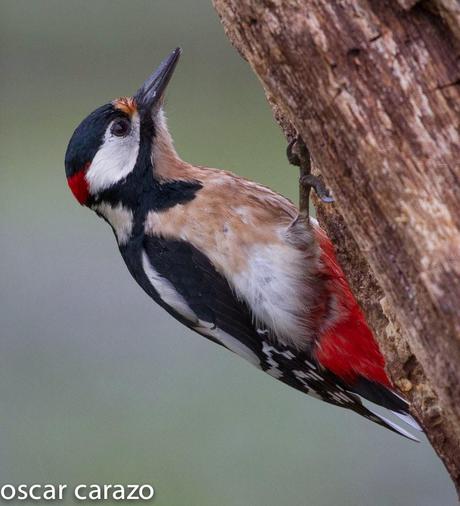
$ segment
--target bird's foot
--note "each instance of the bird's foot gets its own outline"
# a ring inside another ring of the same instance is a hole
[[[323,181],[316,176],[312,174],[308,174],[300,177],[300,181],[301,185],[305,186],[309,186],[309,187],[314,189],[316,194],[322,202],[326,203],[330,203],[334,202],[334,198],[330,195],[329,191]]]
[[[298,136],[289,142],[286,152],[287,157],[290,164],[301,168],[300,184],[306,187],[313,188],[320,200],[326,203],[335,202],[329,191],[321,179],[310,173],[311,168],[310,165],[310,155],[307,147],[299,135]]]

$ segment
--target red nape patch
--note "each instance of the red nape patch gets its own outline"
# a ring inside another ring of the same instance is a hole
[[[84,205],[88,199],[89,195],[89,186],[87,181],[85,177],[87,169],[89,165],[86,165],[85,167],[67,179],[68,183],[71,190],[75,197],[81,205]]]

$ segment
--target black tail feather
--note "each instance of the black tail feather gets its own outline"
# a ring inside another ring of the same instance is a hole
[[[388,409],[404,422],[417,430],[423,432],[423,430],[415,418],[410,414],[408,402],[396,393],[385,386],[362,377],[360,377],[358,381],[349,390],[370,401],[378,405]],[[392,423],[388,420],[384,419],[385,424]],[[377,415],[381,418],[381,415]]]
[[[392,411],[405,414],[408,413],[408,402],[391,390],[386,387],[385,386],[362,377],[360,377],[358,381],[349,389],[353,392],[370,401],[376,404],[386,408]]]

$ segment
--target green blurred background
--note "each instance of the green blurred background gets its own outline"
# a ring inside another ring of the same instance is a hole
[[[413,444],[354,415],[306,397],[254,369],[240,359],[183,328],[153,304],[131,278],[119,254],[111,230],[91,212],[78,206],[66,186],[63,167],[64,150],[75,126],[91,110],[117,96],[133,93],[170,49],[180,44],[185,51],[168,93],[167,113],[179,153],[190,162],[226,168],[264,183],[296,200],[296,171],[284,160],[285,142],[272,117],[258,81],[228,42],[209,1],[49,1],[1,0],[1,181],[0,224],[1,230],[0,483],[152,483],[156,489],[155,504],[173,506],[337,505],[424,506],[457,504],[453,487],[440,461],[427,443]]]

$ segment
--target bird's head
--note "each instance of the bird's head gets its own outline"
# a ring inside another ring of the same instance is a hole
[[[133,174],[137,171],[146,171],[152,167],[152,158],[157,128],[162,128],[163,120],[161,109],[164,92],[177,64],[181,51],[178,47],[166,58],[146,81],[134,96],[117,99],[96,109],[80,123],[71,137],[65,156],[65,170],[69,187],[80,204],[90,206],[108,194],[122,192],[124,185],[133,184]]]

